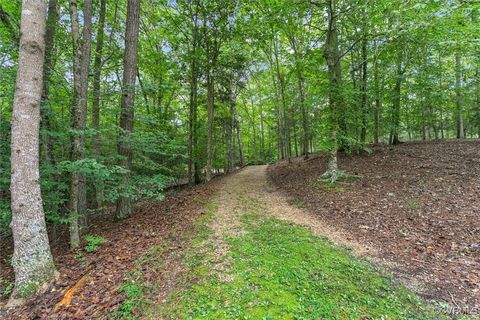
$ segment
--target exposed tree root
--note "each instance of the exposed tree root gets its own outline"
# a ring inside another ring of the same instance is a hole
[[[340,180],[351,179],[358,179],[362,178],[362,176],[351,174],[348,173],[342,170],[334,169],[335,170],[329,169],[320,176],[320,180],[327,182],[334,183]]]
[[[86,282],[90,277],[88,273],[87,272],[74,286],[67,290],[63,298],[60,302],[55,305],[54,310],[55,312],[59,310],[63,306],[67,307],[71,305],[72,300],[75,294]]]

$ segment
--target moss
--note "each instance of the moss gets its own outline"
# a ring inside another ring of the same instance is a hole
[[[18,293],[21,298],[27,298],[36,294],[38,287],[35,283],[31,282],[27,283],[18,288]]]
[[[373,319],[433,319],[437,316],[430,307],[424,304],[413,294],[405,289],[396,287],[389,278],[379,273],[366,263],[352,258],[347,251],[334,246],[326,240],[314,236],[306,229],[273,219],[248,214],[243,216],[242,221],[247,232],[241,237],[227,239],[231,250],[228,258],[232,261],[229,270],[230,281],[222,281],[211,272],[207,272],[203,269],[209,265],[207,255],[197,255],[197,268],[192,269],[200,279],[188,289],[177,293],[171,301],[169,317],[181,319],[348,319],[366,318]],[[198,264],[203,266],[201,273]]]

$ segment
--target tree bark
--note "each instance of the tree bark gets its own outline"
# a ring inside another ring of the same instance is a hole
[[[122,219],[130,215],[132,210],[132,199],[127,190],[130,183],[130,172],[132,168],[133,156],[133,148],[131,138],[133,130],[135,89],[139,30],[140,16],[140,0],[128,0],[127,11],[125,41],[125,52],[123,81],[121,103],[120,128],[118,146],[118,152],[122,159],[120,165],[129,171],[123,177],[122,184],[125,189],[118,199],[116,205],[116,218]]]
[[[208,118],[207,122],[208,127],[207,138],[207,154],[206,177],[206,182],[209,182],[212,178],[212,173],[213,151],[213,138],[214,108],[214,81],[211,69],[209,70],[207,76],[207,110]]]
[[[83,31],[83,44],[80,46],[79,32],[78,9],[76,0],[70,0],[70,4],[72,20],[72,32],[74,47],[74,104],[72,110],[72,116],[73,118],[72,127],[74,131],[72,139],[72,161],[78,161],[84,159],[85,145],[84,133],[86,128],[88,89],[88,82],[90,57],[92,26],[92,16],[93,12],[91,0],[85,0],[84,5],[83,18],[84,22]],[[70,197],[70,246],[74,248],[78,247],[81,233],[87,228],[86,203],[86,176],[77,169],[71,174]]]
[[[279,88],[278,88],[281,101],[280,116],[281,130],[282,142],[284,150],[282,154],[285,155],[289,162],[291,162],[291,146],[290,131],[288,119],[287,114],[287,107],[285,93],[285,81],[284,77],[281,72],[280,68],[279,55],[279,50],[277,40],[273,43],[275,63],[276,74],[278,81]]]
[[[232,89],[232,91],[230,99],[230,103],[231,113],[233,117],[233,121],[236,132],[239,151],[240,168],[241,167],[243,167],[245,163],[243,143],[241,135],[241,129],[240,122],[236,106],[236,96]]]
[[[368,95],[367,91],[368,71],[368,63],[367,40],[367,32],[365,29],[362,41],[362,48],[361,50],[362,62],[360,87],[361,97],[361,124],[360,141],[363,145],[366,141],[367,129],[367,114],[368,110],[367,105]]]
[[[373,131],[374,139],[374,143],[377,144],[379,143],[380,129],[380,118],[382,107],[382,94],[383,87],[381,90],[380,83],[378,65],[378,56],[375,57],[374,66],[374,78],[375,94],[375,98],[374,121],[374,133]],[[377,45],[375,41],[375,46]]]
[[[400,125],[400,120],[401,98],[401,90],[403,79],[404,70],[402,66],[403,60],[403,51],[401,46],[398,51],[397,57],[396,76],[395,83],[393,104],[392,117],[392,126],[389,141],[390,145],[396,145],[400,143],[399,135]]]
[[[461,55],[458,49],[455,54],[455,73],[456,81],[455,86],[456,96],[457,130],[457,139],[465,139],[464,126],[463,102],[462,85],[463,87],[462,80],[462,64]]]
[[[191,54],[190,75],[190,92],[189,115],[189,139],[188,152],[189,156],[188,165],[188,170],[189,184],[193,185],[197,183],[196,175],[198,176],[196,162],[196,140],[197,116],[198,94],[198,81],[197,58],[198,38],[199,34],[198,29],[198,18],[199,2],[196,0],[194,4],[195,8],[194,14],[192,18],[192,46],[190,54]]]
[[[335,0],[327,0],[328,24],[327,37],[324,49],[324,56],[327,62],[328,67],[329,89],[329,112],[331,137],[328,167],[326,172],[321,177],[333,181],[337,180],[339,175],[337,156],[338,146],[338,133],[339,123],[338,112],[342,109],[343,101],[342,89],[341,84],[342,80],[341,69],[341,58],[338,46],[338,38],[337,23],[336,19],[337,15],[336,9]]]
[[[22,0],[21,33],[19,48],[19,57],[16,86],[13,108],[11,134],[11,198],[12,220],[11,225],[14,243],[14,251],[12,259],[12,264],[15,274],[15,287],[9,302],[11,306],[22,304],[24,298],[45,288],[45,285],[54,280],[56,272],[50,249],[43,208],[40,187],[39,162],[39,144],[40,110],[42,87],[45,45],[44,41],[47,6],[47,1]]]
[[[100,0],[100,8],[95,53],[93,76],[93,90],[92,113],[92,127],[95,132],[92,139],[92,145],[94,153],[94,157],[99,161],[100,151],[100,136],[99,132],[100,126],[100,110],[101,88],[102,57],[104,42],[104,34],[106,10],[106,0]],[[103,185],[97,183],[94,185],[96,205],[99,209],[103,204]]]
[[[49,0],[48,5],[48,12],[45,37],[45,52],[43,76],[42,104],[41,113],[41,128],[47,131],[51,130],[51,111],[49,105],[49,90],[51,75],[54,68],[54,43],[57,25],[58,16],[57,7],[57,0]],[[42,152],[41,152],[44,163],[49,164],[54,161],[53,152],[53,142],[48,133],[44,133],[42,136]]]

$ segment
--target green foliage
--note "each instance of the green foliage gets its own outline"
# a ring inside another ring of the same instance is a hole
[[[119,309],[114,312],[113,317],[117,319],[138,319],[141,317],[141,313],[134,312],[143,305],[144,294],[144,288],[143,283],[139,279],[137,283],[135,280],[130,280],[129,282],[125,283],[120,286],[119,291],[125,296],[124,300]]]
[[[37,285],[36,285],[33,283],[29,283],[25,284],[18,289],[18,294],[19,292],[20,297],[25,298],[33,296],[37,291]]]
[[[14,282],[8,281],[8,280],[1,277],[0,278],[0,298],[4,299],[9,297],[12,292],[14,288]]]
[[[86,235],[85,237],[84,235],[85,245],[85,251],[89,253],[93,253],[97,251],[100,247],[101,245],[105,243],[105,239],[103,237],[99,236],[90,235]]]
[[[225,260],[229,261],[227,269],[220,271],[227,274],[227,280],[208,269],[203,271],[205,265],[209,267],[209,254],[204,250],[215,250],[205,246],[194,267],[199,278],[197,283],[185,292],[172,298],[173,307],[170,316],[185,319],[324,319],[354,319],[364,317],[372,319],[431,319],[438,316],[410,292],[393,284],[389,278],[382,275],[366,262],[354,259],[346,252],[337,248],[325,240],[314,236],[306,229],[273,219],[264,219],[254,215],[246,215],[243,219],[246,232],[243,236],[227,239],[231,251]]]
[[[413,199],[412,199],[407,202],[407,209],[412,210],[412,211],[418,208],[418,204],[417,200]]]
[[[8,202],[0,201],[0,236],[4,236],[10,233],[10,230],[9,225],[11,221],[11,214],[10,205]]]

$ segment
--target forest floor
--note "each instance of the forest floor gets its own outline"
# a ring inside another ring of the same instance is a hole
[[[407,279],[404,283],[425,298],[444,301],[458,308],[474,310],[478,315],[480,308],[480,141],[450,141],[405,143],[395,147],[381,146],[373,147],[372,153],[361,156],[340,156],[339,167],[362,178],[342,181],[334,185],[323,183],[316,178],[326,170],[326,160],[324,155],[314,155],[307,161],[300,158],[294,159],[292,163],[281,162],[269,168],[269,178],[273,185],[282,190],[294,204],[308,210],[317,220],[325,222],[348,235],[348,239],[374,249],[368,255],[388,266],[397,279]]]
[[[341,155],[339,166],[363,178],[343,181],[334,185],[326,184],[317,179],[325,168],[325,157],[316,154],[309,160],[296,159],[290,164],[282,162],[272,166],[254,166],[214,180],[209,184],[176,192],[161,202],[151,202],[138,205],[135,214],[124,221],[114,223],[102,216],[97,217],[91,233],[105,238],[106,242],[94,254],[81,250],[71,254],[64,248],[55,248],[56,264],[62,276],[50,291],[21,308],[2,315],[6,319],[138,319],[381,319],[443,319],[412,292],[434,301],[446,301],[453,307],[474,307],[479,301],[479,209],[480,142],[444,142],[424,144],[405,144],[394,148],[376,147],[371,155],[352,157]]]

